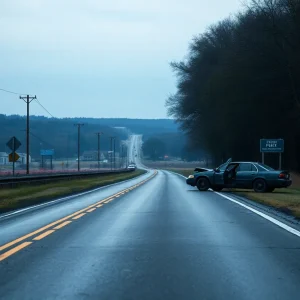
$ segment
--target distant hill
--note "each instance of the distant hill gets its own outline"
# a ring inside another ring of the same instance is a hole
[[[83,123],[96,124],[104,126],[115,127],[126,127],[131,131],[137,134],[141,134],[145,135],[163,132],[177,132],[179,128],[178,124],[176,124],[174,120],[170,119],[139,119],[117,118],[65,118],[61,120],[70,120],[73,122],[79,122]],[[41,117],[33,117],[38,119]]]
[[[59,119],[40,116],[30,116],[31,140],[30,145],[31,149],[30,152],[33,157],[39,157],[40,149],[55,149],[56,157],[72,157],[76,156],[77,150],[77,128],[73,125],[78,122],[86,124],[82,127],[81,142],[81,151],[94,150],[97,148],[97,140],[95,132],[101,131],[105,134],[101,138],[101,149],[106,151],[110,149],[109,136],[118,136],[116,146],[118,150],[120,140],[125,140],[128,133],[119,127],[125,127],[130,133],[143,134],[145,139],[151,136],[160,136],[170,144],[171,151],[176,148],[176,154],[180,153],[178,145],[174,149],[174,138],[177,142],[183,134],[179,132],[178,126],[172,119],[154,119],[98,118],[65,118]],[[26,116],[12,115],[8,116],[0,114],[0,151],[8,151],[6,144],[10,137],[15,136],[23,143],[19,152],[25,152],[26,134],[25,136],[26,122]]]

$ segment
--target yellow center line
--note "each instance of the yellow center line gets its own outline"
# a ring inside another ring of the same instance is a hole
[[[53,228],[56,229],[54,230],[59,229],[73,222],[71,221],[66,221],[61,224]]]
[[[116,198],[113,198],[109,200],[105,202],[104,203],[106,204],[114,200]]]
[[[89,213],[94,211],[96,208],[92,208],[86,211],[89,212]]]
[[[100,204],[105,203],[103,202],[110,200],[111,198],[112,200],[114,196],[111,196],[95,203],[93,206],[94,207],[96,207]]]
[[[80,210],[63,218],[51,223],[32,232],[14,240],[8,243],[1,246],[0,247],[0,251],[1,251],[13,245],[30,237],[47,229],[53,226],[70,218],[86,210],[86,208],[81,210]]]
[[[118,193],[113,196],[117,197],[115,196],[120,196],[124,193],[122,192]]]
[[[25,242],[12,249],[0,255],[0,261],[1,261],[14,254],[24,248],[33,243],[31,242]]]
[[[84,213],[82,213],[72,218],[73,219],[75,220],[80,218],[86,214]]]
[[[109,197],[111,198],[107,198],[103,200],[101,200],[101,201],[97,203],[97,205],[102,203],[106,203],[105,202],[110,200],[115,198],[113,197]]]
[[[73,217],[75,218],[73,219],[78,219],[84,215],[86,213],[82,213],[96,206],[96,207],[100,207],[104,204],[102,203],[109,200],[109,199],[113,200],[115,198],[120,196],[120,194],[124,193],[126,190],[124,190],[112,196],[111,196],[96,203],[80,210],[53,222],[38,229],[12,241],[0,246],[0,251],[4,250],[22,241],[48,229],[62,222],[61,226],[60,228],[70,223],[62,223],[63,222]],[[20,246],[21,246],[25,247],[31,243],[32,242],[25,242],[20,245],[10,250],[16,249]],[[137,184],[133,186],[129,188],[128,187],[127,191],[130,191],[138,187],[139,185],[138,186]],[[144,182],[148,181],[154,177],[158,172],[154,172],[156,173],[147,180]],[[57,228],[60,226],[59,224]],[[7,253],[10,251],[6,252]],[[6,253],[2,254],[3,255]]]
[[[45,232],[38,236],[33,239],[34,240],[40,240],[49,235],[53,233],[54,232],[56,231],[54,230],[49,230]]]

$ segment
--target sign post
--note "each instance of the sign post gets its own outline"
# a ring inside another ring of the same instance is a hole
[[[282,165],[282,154],[284,151],[284,140],[282,139],[261,139],[260,142],[260,151],[262,154],[262,163],[264,163],[264,154],[267,153],[279,153],[279,168],[281,171]]]
[[[20,157],[16,152],[17,149],[21,146],[21,142],[15,137],[12,137],[7,143],[6,145],[12,150],[12,153],[9,154],[9,162],[13,162],[13,177],[15,174],[15,163]]]
[[[49,149],[47,150],[40,150],[40,154],[42,158],[42,168],[44,168],[44,157],[50,157],[50,165],[51,171],[53,167],[52,166],[52,161],[54,153],[54,149]]]

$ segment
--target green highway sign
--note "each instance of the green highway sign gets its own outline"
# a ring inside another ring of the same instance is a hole
[[[260,142],[260,152],[263,153],[268,153],[266,152],[273,153],[283,153],[284,151],[284,140],[282,139],[261,139]]]

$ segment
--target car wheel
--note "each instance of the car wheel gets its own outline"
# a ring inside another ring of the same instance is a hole
[[[217,186],[213,186],[212,189],[217,192],[221,191],[223,188],[224,187]]]
[[[206,191],[210,188],[210,184],[208,180],[209,179],[203,178],[199,178],[197,182],[197,187],[199,191]]]
[[[267,191],[267,185],[265,180],[261,179],[258,179],[254,181],[253,186],[254,191],[258,193],[263,193]]]

